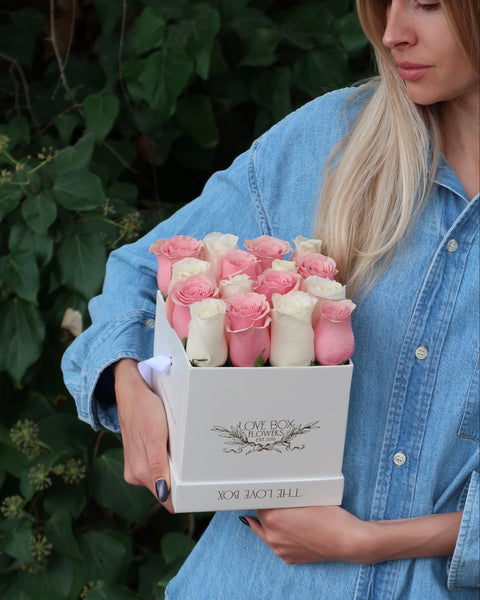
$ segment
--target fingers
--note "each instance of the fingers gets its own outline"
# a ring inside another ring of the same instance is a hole
[[[169,511],[174,512],[170,497],[171,486],[167,446],[168,440],[168,425],[162,400],[155,394],[151,390],[139,373],[136,361],[125,359],[118,362],[114,369],[118,416],[124,449],[124,477],[129,484],[146,486],[154,495]]]

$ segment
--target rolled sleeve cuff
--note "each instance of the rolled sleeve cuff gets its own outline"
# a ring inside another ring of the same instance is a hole
[[[455,590],[466,587],[480,587],[480,541],[479,537],[480,529],[479,519],[480,511],[479,490],[480,478],[478,473],[474,472],[470,480],[463,509],[463,515],[454,553],[449,566],[448,580],[447,585],[449,590]]]
[[[109,376],[109,367],[122,358],[130,358],[140,361],[150,358],[153,352],[154,324],[154,315],[148,311],[136,310],[124,314],[102,325],[101,332],[99,326],[93,325],[74,341],[64,355],[62,362],[65,384],[75,399],[79,418],[88,423],[96,430],[105,428],[116,432],[120,432],[116,405],[114,400],[113,377]]]

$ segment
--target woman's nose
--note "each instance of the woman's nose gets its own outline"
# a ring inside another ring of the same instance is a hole
[[[410,45],[414,43],[416,38],[410,7],[408,5],[408,0],[392,0],[386,10],[386,25],[382,40],[384,45],[389,48]]]

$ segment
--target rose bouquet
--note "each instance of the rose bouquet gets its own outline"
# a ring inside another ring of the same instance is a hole
[[[245,250],[239,249],[237,236],[212,232],[201,241],[189,236],[180,235],[154,242],[149,250],[158,258],[157,283],[165,299],[165,313],[170,325],[184,343],[187,355],[193,365],[216,367],[230,364],[238,368],[267,365],[288,367],[341,364],[349,359],[355,349],[350,316],[356,305],[346,297],[345,286],[334,279],[337,273],[335,261],[321,253],[321,241],[298,236],[294,241],[294,248],[286,241],[267,235],[244,241]]]

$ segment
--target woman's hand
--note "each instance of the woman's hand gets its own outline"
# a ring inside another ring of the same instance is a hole
[[[336,561],[364,564],[368,564],[395,559],[437,556],[448,556],[453,554],[462,516],[461,512],[431,515],[413,518],[387,521],[363,521],[337,506],[322,506],[318,507],[257,510],[257,518],[246,517],[247,522],[255,533],[287,564],[313,562]]]
[[[124,476],[126,481],[131,484],[144,486],[150,489],[153,493],[169,511],[174,512],[170,499],[165,497],[170,489],[170,476],[167,450],[168,432],[168,425],[162,400],[155,394],[151,390],[138,371],[138,363],[131,359],[123,359],[114,364],[115,390],[119,420],[124,450]]]

